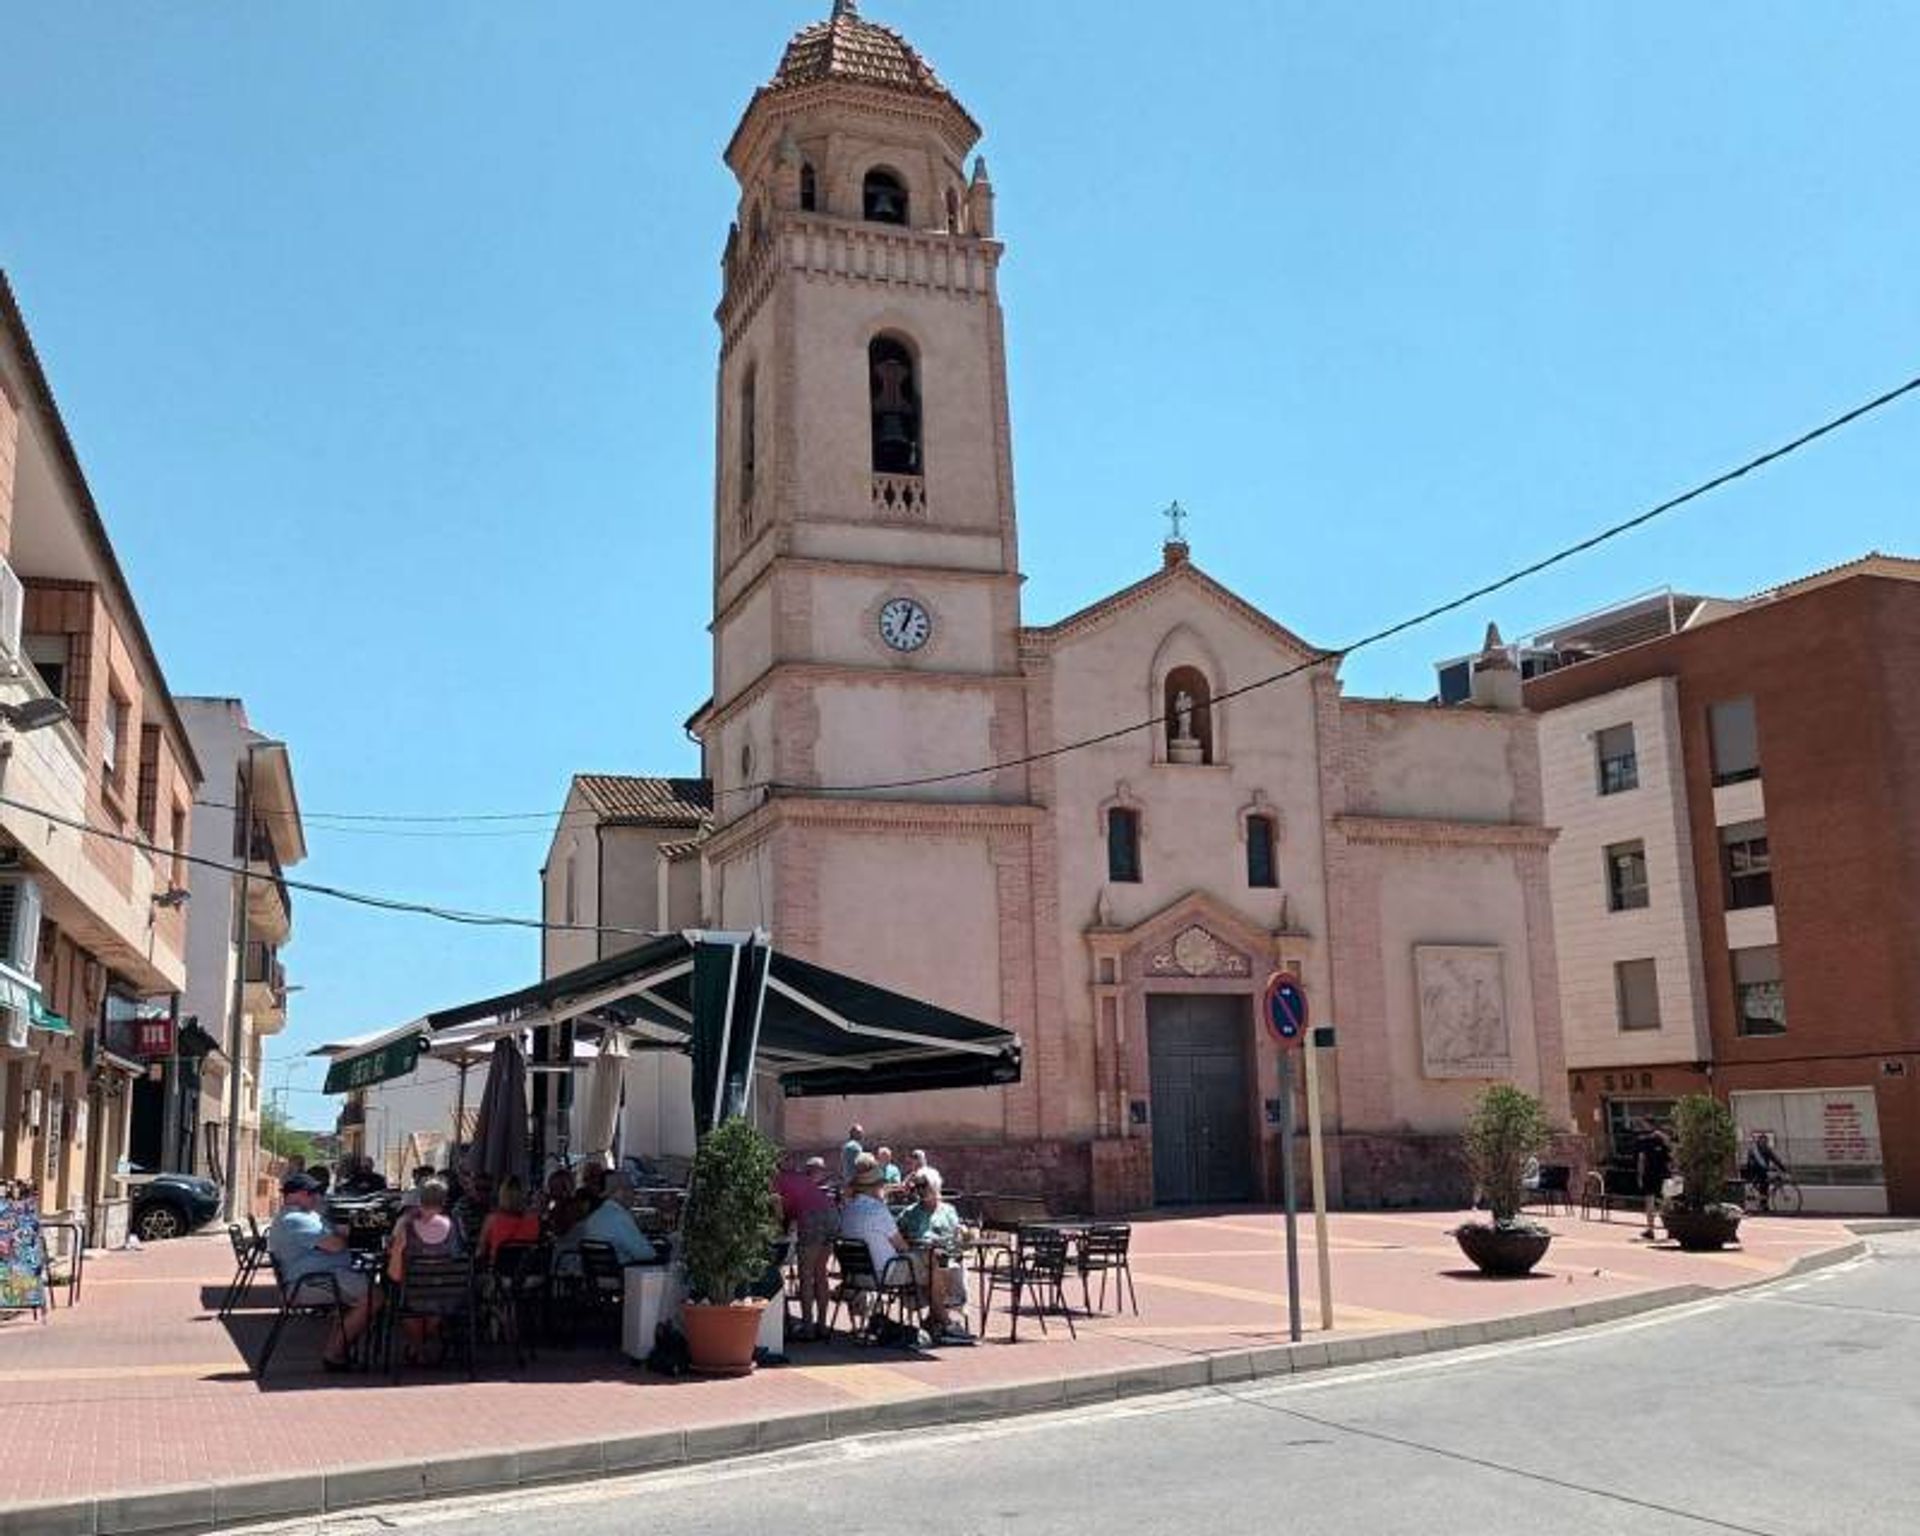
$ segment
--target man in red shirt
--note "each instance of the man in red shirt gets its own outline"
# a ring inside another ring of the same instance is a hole
[[[811,1156],[800,1169],[794,1169],[792,1154],[787,1155],[772,1187],[780,1202],[783,1226],[798,1236],[797,1264],[801,1320],[791,1336],[797,1340],[822,1339],[828,1336],[827,1320],[829,1305],[828,1263],[832,1241],[838,1230],[838,1211],[828,1184],[824,1158]]]

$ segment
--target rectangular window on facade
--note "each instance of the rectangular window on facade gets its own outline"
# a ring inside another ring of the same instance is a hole
[[[1137,883],[1141,881],[1140,819],[1138,811],[1115,807],[1107,813],[1108,880],[1117,883]]]
[[[121,777],[121,760],[124,749],[130,705],[116,693],[109,692],[101,745],[102,780],[109,788],[118,788]]]
[[[1278,885],[1275,852],[1275,831],[1273,818],[1263,815],[1250,815],[1246,821],[1247,870],[1248,886],[1255,888],[1274,888]]]
[[[1731,954],[1736,1003],[1736,1031],[1742,1036],[1767,1036],[1784,1034],[1787,1028],[1783,989],[1777,945],[1732,950]]]
[[[1615,912],[1643,909],[1649,905],[1646,856],[1643,842],[1635,841],[1610,846],[1605,850],[1608,902],[1608,910]]]
[[[1711,704],[1709,711],[1709,728],[1713,783],[1718,786],[1759,778],[1760,772],[1754,705],[1751,696]]]
[[[157,804],[160,734],[158,726],[142,725],[136,797],[136,822],[149,841],[154,839],[157,829]]]
[[[1656,962],[1650,958],[1618,962],[1615,966],[1616,992],[1619,1028],[1623,1031],[1654,1030],[1660,1028],[1660,1019]]]
[[[1721,828],[1728,909],[1743,909],[1771,906],[1773,899],[1767,831],[1764,820],[1731,825]]]
[[[187,869],[184,856],[187,833],[187,811],[185,807],[176,803],[171,810],[169,833],[169,846],[172,852],[170,880],[171,887],[183,890],[187,884]]]
[[[53,697],[66,701],[66,683],[70,654],[70,640],[66,634],[25,635],[23,643],[25,653]]]
[[[1638,788],[1637,761],[1634,731],[1631,723],[1604,729],[1595,734],[1599,794],[1608,795]]]

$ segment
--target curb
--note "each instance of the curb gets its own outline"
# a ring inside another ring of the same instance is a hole
[[[1217,1385],[1258,1381],[1391,1359],[1405,1359],[1585,1328],[1760,1287],[1854,1259],[1867,1251],[1864,1239],[1798,1258],[1781,1273],[1722,1288],[1687,1284],[1497,1319],[1323,1341],[1277,1345],[1039,1381],[777,1416],[755,1421],[428,1460],[375,1464],[213,1485],[194,1485],[0,1509],[0,1536],[123,1536],[212,1531],[258,1522],[325,1515],[370,1506],[629,1475],[892,1430],[971,1422]]]

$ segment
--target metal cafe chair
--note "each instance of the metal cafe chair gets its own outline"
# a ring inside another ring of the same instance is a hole
[[[1008,1341],[1015,1342],[1023,1300],[1045,1335],[1047,1313],[1052,1310],[1065,1318],[1071,1336],[1078,1338],[1072,1312],[1064,1294],[1065,1276],[1071,1260],[1071,1241],[1065,1232],[1045,1227],[1021,1228],[1013,1246],[995,1252],[985,1274],[982,1302],[982,1319],[988,1314],[994,1292],[1004,1286],[1008,1295],[1011,1328]]]
[[[1130,1303],[1133,1316],[1140,1315],[1129,1261],[1131,1226],[1126,1223],[1093,1224],[1082,1234],[1078,1245],[1077,1264],[1083,1291],[1083,1310],[1092,1314],[1088,1277],[1097,1272],[1101,1280],[1101,1311],[1105,1311],[1108,1275],[1113,1274],[1117,1307],[1124,1301]]]
[[[473,1266],[470,1258],[416,1256],[406,1260],[403,1276],[392,1293],[385,1320],[384,1363],[389,1376],[395,1374],[395,1335],[404,1331],[401,1324],[408,1318],[428,1318],[440,1322],[443,1349],[452,1338],[458,1342],[469,1379],[475,1375],[475,1349],[476,1315]]]
[[[255,1380],[262,1380],[286,1323],[293,1318],[323,1318],[332,1326],[341,1325],[348,1309],[340,1292],[335,1271],[323,1271],[307,1274],[290,1285],[285,1281],[277,1259],[269,1252],[265,1257],[274,1278],[279,1301],[279,1308],[254,1369]]]
[[[236,1261],[236,1270],[217,1313],[220,1319],[228,1318],[246,1296],[267,1256],[267,1240],[257,1232],[251,1237],[237,1223],[229,1223],[227,1231]]]
[[[844,1306],[853,1315],[856,1298],[870,1300],[878,1316],[891,1316],[900,1324],[917,1323],[921,1307],[910,1259],[903,1253],[890,1258],[883,1271],[876,1271],[868,1245],[861,1239],[838,1239],[831,1245],[840,1280],[833,1293],[833,1307],[828,1326],[829,1335]]]

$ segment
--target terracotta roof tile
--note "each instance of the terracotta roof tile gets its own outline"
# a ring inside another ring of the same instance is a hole
[[[712,795],[709,779],[581,774],[574,781],[587,803],[601,819],[629,824],[671,828],[705,829],[711,823]]]
[[[945,98],[951,94],[925,59],[897,31],[860,18],[856,5],[840,0],[829,19],[804,27],[790,42],[768,89],[778,90],[833,80],[902,89]]]

